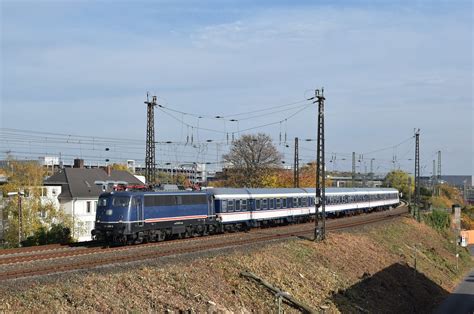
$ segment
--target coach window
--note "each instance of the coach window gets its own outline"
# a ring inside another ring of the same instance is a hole
[[[268,209],[268,201],[267,199],[263,199],[262,202],[262,209]]]
[[[229,212],[233,212],[234,210],[234,201],[232,200],[228,200],[227,203],[227,211]]]
[[[307,205],[307,198],[305,197],[303,198],[302,199],[302,203],[303,207],[306,207]]]
[[[292,204],[294,208],[298,207],[298,203],[297,198],[293,198],[292,200]]]
[[[283,208],[287,208],[287,199],[285,198],[283,198],[282,201]]]
[[[276,208],[281,208],[281,199],[277,198],[279,199],[276,199]]]
[[[267,204],[269,204],[268,208],[271,209],[275,208],[274,207],[274,199],[269,199],[269,203]]]
[[[246,211],[247,209],[247,200],[242,200],[241,203],[241,209],[242,211]]]
[[[227,213],[227,202],[226,200],[222,200],[221,203],[221,212],[225,213],[226,211]]]
[[[257,199],[256,201],[255,199],[255,210],[260,210],[261,204],[261,200]]]

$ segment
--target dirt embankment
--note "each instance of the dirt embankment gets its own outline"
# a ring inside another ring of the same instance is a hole
[[[182,257],[166,265],[156,266],[151,265],[112,271],[69,275],[39,283],[17,283],[0,287],[0,311],[141,311],[181,310],[199,312],[231,311],[236,312],[274,312],[277,308],[274,296],[266,289],[254,282],[240,276],[241,271],[250,271],[317,310],[323,308],[328,312],[430,312],[450,291],[460,277],[473,263],[466,251],[461,252],[457,271],[453,244],[428,227],[407,218],[372,226],[349,232],[331,233],[324,243],[315,243],[305,240],[290,240],[247,249],[239,249],[232,252],[210,257],[193,259]],[[288,305],[283,305],[285,311],[297,312]],[[416,247],[416,271],[415,266],[415,243]]]

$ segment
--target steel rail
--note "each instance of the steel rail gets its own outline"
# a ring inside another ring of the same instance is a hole
[[[0,272],[0,281],[19,278],[23,278],[51,274],[95,268],[101,266],[114,265],[124,263],[135,262],[168,256],[193,253],[212,250],[246,245],[307,235],[314,233],[314,228],[310,228],[302,230],[286,232],[259,236],[247,239],[239,239],[222,242],[213,242],[191,247],[173,248],[157,251],[133,252],[133,254],[122,256],[113,256],[92,261],[78,262],[62,265],[46,266],[30,269],[25,269],[2,272]],[[328,226],[329,231],[341,230],[354,227],[393,219],[406,213],[402,212],[396,214],[381,216],[363,220]],[[125,250],[129,247],[120,247],[99,251],[108,253],[119,250]],[[203,238],[196,238],[190,240],[198,240]],[[216,237],[209,237],[209,239],[216,239]],[[65,255],[60,257],[71,257]],[[166,242],[158,244],[168,244]],[[95,253],[85,253],[89,255]],[[140,247],[144,246],[135,246],[135,248]],[[172,241],[171,244],[176,243]]]

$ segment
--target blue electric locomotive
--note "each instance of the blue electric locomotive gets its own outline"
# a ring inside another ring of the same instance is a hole
[[[174,192],[170,193],[160,192],[113,192],[101,194],[97,206],[95,228],[92,232],[94,239],[123,243],[148,241],[160,241],[172,236],[182,236],[203,235],[214,230],[215,220],[212,215],[210,203],[210,196],[204,192]]]

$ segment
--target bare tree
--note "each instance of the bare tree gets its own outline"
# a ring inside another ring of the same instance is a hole
[[[281,167],[282,154],[278,152],[269,135],[260,133],[255,135],[244,135],[234,142],[229,153],[223,156],[224,161],[228,164],[227,174],[228,178],[228,185],[242,187],[262,187],[262,177],[273,169]]]

